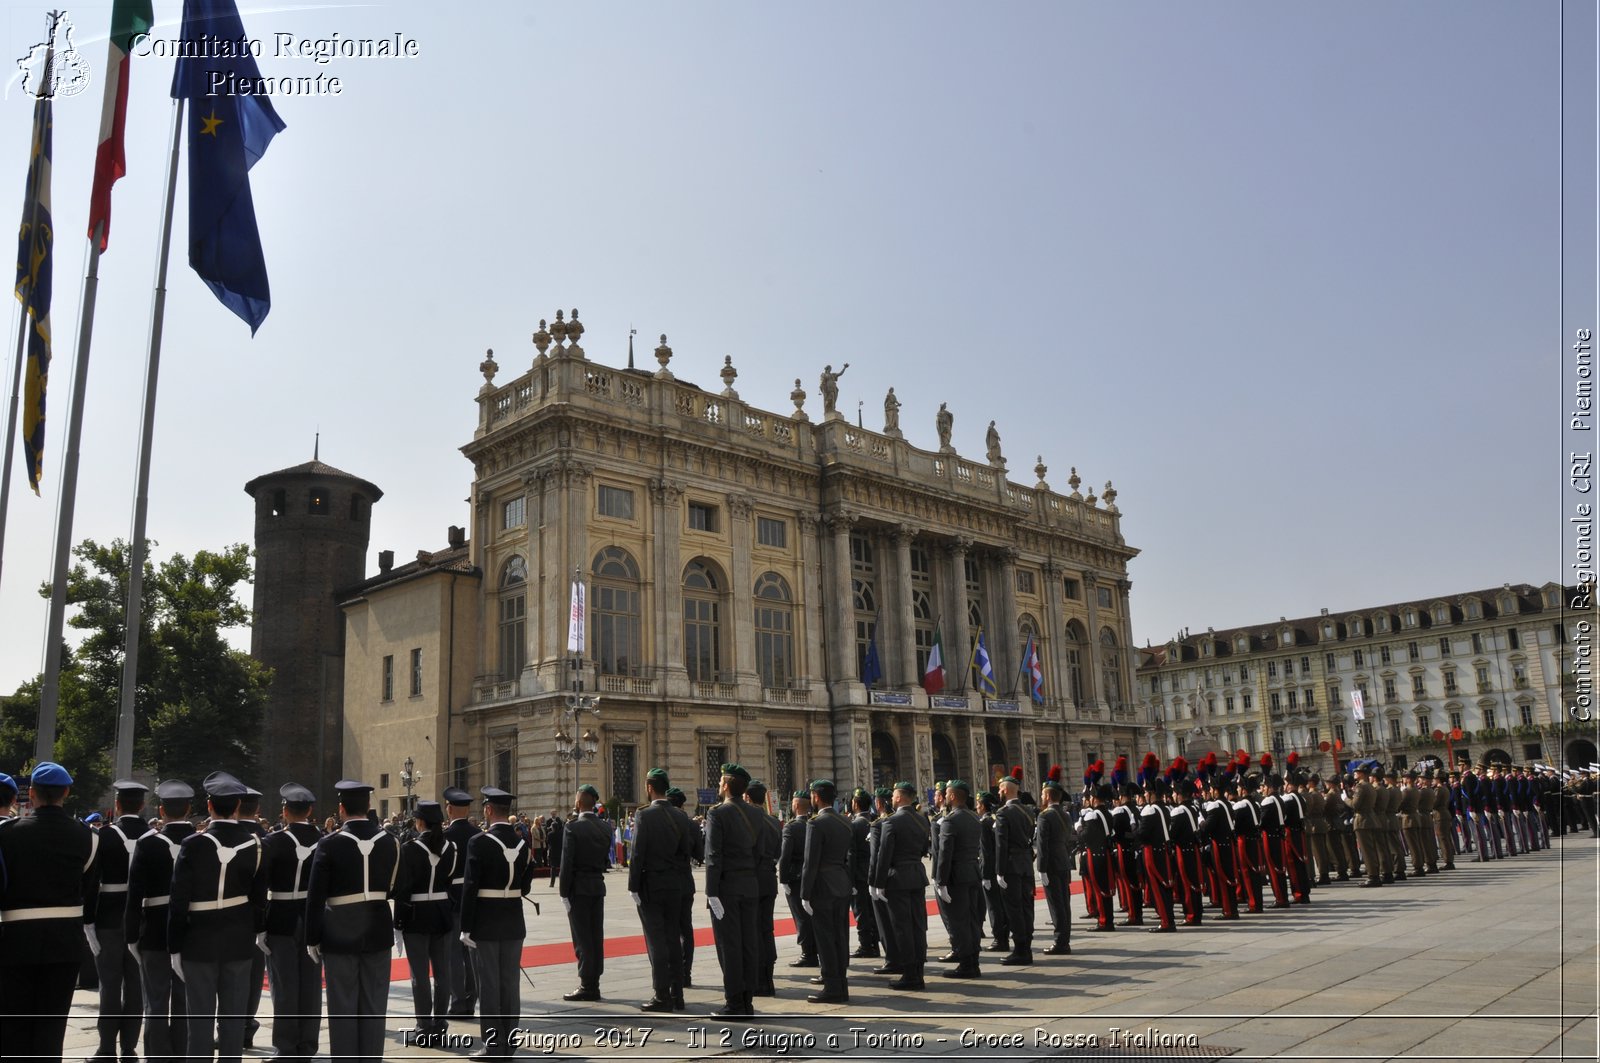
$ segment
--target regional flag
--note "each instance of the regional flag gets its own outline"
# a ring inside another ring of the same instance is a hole
[[[972,661],[972,670],[976,673],[979,692],[986,697],[997,697],[998,689],[992,661],[986,648],[983,633],[980,627],[976,641]]]
[[[29,319],[22,433],[29,484],[37,496],[41,482],[44,444],[46,391],[51,353],[51,329],[49,317],[52,292],[53,252],[53,226],[50,195],[52,143],[52,51],[48,52],[41,80],[43,88],[35,104],[30,162],[19,239],[15,292]]]
[[[110,226],[112,185],[126,173],[124,140],[129,83],[129,58],[134,40],[149,30],[153,23],[152,0],[115,0],[113,5],[100,130],[89,214],[88,237],[95,240],[97,229],[100,252],[106,251]]]
[[[882,670],[876,640],[876,622],[873,623],[861,670],[861,680],[869,689],[882,679]]]
[[[922,681],[922,686],[927,694],[932,695],[940,693],[945,687],[945,670],[942,657],[942,637],[937,623],[934,630],[933,643],[927,659],[927,663]]]
[[[1022,671],[1027,678],[1031,698],[1037,704],[1044,704],[1044,698],[1042,688],[1042,668],[1035,640],[1030,633],[1023,657],[1023,664]]]
[[[254,335],[270,309],[270,288],[249,184],[249,172],[284,125],[265,95],[210,94],[213,81],[226,86],[253,85],[261,78],[258,66],[247,48],[227,48],[227,43],[247,40],[234,0],[185,0],[181,36],[183,52],[177,61],[171,95],[187,101],[190,264],[226,307],[249,324]],[[217,51],[238,53],[218,56]]]

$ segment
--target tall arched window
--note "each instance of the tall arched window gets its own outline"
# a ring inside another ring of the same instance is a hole
[[[1121,679],[1122,672],[1120,652],[1115,633],[1108,627],[1103,629],[1100,639],[1101,649],[1102,683],[1102,698],[1105,704],[1115,707],[1121,707],[1123,697]]]
[[[526,593],[527,567],[525,559],[514,554],[502,567],[499,585],[499,617],[498,634],[500,673],[503,679],[513,679],[520,675],[526,662],[527,653],[526,630]]]
[[[983,626],[982,593],[982,570],[979,560],[969,554],[964,560],[964,586],[967,598],[969,630],[974,634]]]
[[[916,675],[918,679],[926,674],[928,658],[934,642],[935,614],[933,603],[933,587],[931,559],[924,547],[912,546],[910,550],[911,590],[916,658]]]
[[[717,681],[723,669],[721,622],[723,583],[718,574],[707,562],[697,559],[686,567],[683,579],[684,623],[684,659],[690,680],[706,682]]]
[[[794,672],[792,595],[785,580],[775,572],[767,572],[758,579],[754,588],[757,667],[765,688],[780,688],[787,686]]]
[[[637,564],[628,552],[618,547],[606,547],[595,556],[593,564],[592,609],[592,651],[599,671],[604,674],[635,675],[639,672],[641,650],[640,574]]]
[[[1082,629],[1076,621],[1070,621],[1065,630],[1066,654],[1065,652],[1067,691],[1075,706],[1084,705],[1084,694],[1082,664],[1082,655],[1085,649]]]
[[[854,619],[857,651],[858,677],[865,678],[867,655],[875,635],[878,611],[874,588],[872,582],[859,578],[852,580]]]

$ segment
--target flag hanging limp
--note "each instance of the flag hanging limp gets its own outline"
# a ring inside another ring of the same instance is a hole
[[[109,237],[112,185],[126,173],[124,142],[129,84],[129,58],[134,41],[153,25],[152,0],[115,0],[113,7],[99,141],[97,149],[89,216],[88,237],[94,240],[98,229],[99,251],[106,251]]]
[[[50,95],[50,59],[47,55],[42,93],[35,104],[31,151],[19,238],[15,293],[28,317],[22,434],[29,484],[37,495],[42,477],[45,428],[46,391],[51,354],[50,310],[52,291],[53,255],[53,225],[51,210],[52,101]]]

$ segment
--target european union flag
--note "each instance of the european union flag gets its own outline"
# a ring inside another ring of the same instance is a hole
[[[869,689],[882,679],[882,670],[876,640],[876,622],[874,622],[862,666],[861,671],[861,680]]]
[[[184,45],[175,72],[171,96],[186,101],[189,190],[190,263],[222,303],[249,324],[253,335],[270,310],[270,289],[249,185],[249,171],[263,155],[274,136],[285,128],[266,96],[250,94],[261,78],[234,0],[185,0],[181,36]]]

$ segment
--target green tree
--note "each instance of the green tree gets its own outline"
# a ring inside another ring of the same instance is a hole
[[[247,778],[254,766],[271,671],[225,642],[224,633],[250,622],[237,588],[251,581],[250,549],[237,543],[219,552],[200,550],[189,559],[178,553],[158,566],[146,560],[143,581],[139,664],[135,697],[135,766],[162,778],[181,778],[195,784],[218,768]],[[111,780],[125,642],[125,607],[129,567],[128,545],[120,539],[105,545],[87,539],[76,548],[68,582],[69,625],[84,634],[76,649],[64,648],[55,757],[75,775],[74,800],[80,810],[89,809],[106,791]],[[42,676],[24,683],[0,710],[0,763],[19,765],[33,758]]]

